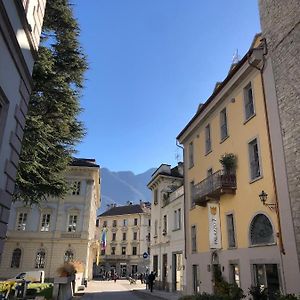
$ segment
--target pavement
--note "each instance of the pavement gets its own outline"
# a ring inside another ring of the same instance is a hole
[[[78,292],[73,298],[73,300],[95,300],[99,299],[104,300],[142,300],[146,299],[148,300],[155,299],[159,299],[177,300],[181,297],[179,294],[157,290],[153,290],[152,294],[149,290],[145,290],[145,284],[141,284],[138,280],[136,284],[130,284],[128,280],[117,280],[117,282],[111,281],[100,281],[95,280],[88,282],[87,288],[83,291]]]

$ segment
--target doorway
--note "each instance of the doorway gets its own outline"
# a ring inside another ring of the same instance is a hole
[[[167,254],[163,254],[162,261],[162,282],[163,288],[164,290],[168,290],[167,273]]]
[[[182,291],[183,289],[183,254],[181,253],[173,253],[172,262],[172,290],[175,291]]]
[[[121,272],[120,277],[127,277],[127,265],[125,264],[120,264],[120,274]]]

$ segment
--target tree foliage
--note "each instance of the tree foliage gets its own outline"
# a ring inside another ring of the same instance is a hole
[[[80,31],[77,22],[74,17],[69,0],[48,0],[47,2],[43,27],[41,44],[39,48],[39,55],[33,70],[33,88],[25,127],[14,198],[19,199],[29,204],[39,203],[48,196],[64,196],[67,190],[67,184],[65,180],[64,173],[75,151],[75,146],[82,138],[84,134],[83,124],[77,118],[81,110],[80,105],[80,92],[83,87],[84,73],[87,68],[86,59],[78,40]]]

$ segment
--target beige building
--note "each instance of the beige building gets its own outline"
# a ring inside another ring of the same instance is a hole
[[[75,259],[83,262],[85,266],[84,278],[92,279],[92,269],[93,263],[96,259],[99,246],[96,235],[96,211],[100,204],[100,186],[99,182],[100,174],[100,169],[93,159],[74,159],[67,171],[67,179],[70,183],[71,187],[69,194],[63,199],[50,198],[39,207],[25,207],[22,202],[17,202],[12,205],[8,226],[7,239],[4,248],[2,259],[0,266],[0,276],[3,278],[9,278],[23,271],[31,271],[35,269],[45,269],[45,278],[52,278],[57,276],[56,269],[66,261]]]
[[[46,0],[0,0],[0,55],[1,59],[0,78],[0,213],[0,256],[2,253],[4,241],[6,235],[9,213],[16,175],[25,121],[32,85],[31,75],[34,62],[36,59],[46,2]]]
[[[177,167],[171,168],[170,165],[163,164],[153,173],[150,181],[147,187],[152,190],[151,217],[151,269],[157,274],[155,286],[168,291],[175,291],[184,292],[186,283],[185,278],[185,264],[184,251],[185,247],[184,228],[184,209],[183,164],[179,163]]]
[[[150,234],[150,204],[141,202],[140,204],[135,205],[131,204],[124,206],[114,206],[98,216],[97,223],[98,229],[100,233],[101,247],[101,253],[98,265],[95,265],[94,270],[94,277],[100,277],[107,272],[116,272],[121,277],[125,277],[139,273],[146,273],[149,269]]]

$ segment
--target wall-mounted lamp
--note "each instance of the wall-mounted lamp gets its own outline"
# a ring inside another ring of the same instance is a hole
[[[277,204],[275,203],[267,203],[268,194],[263,190],[262,191],[259,195],[259,197],[262,203],[270,209],[272,210],[276,210],[277,212]]]

